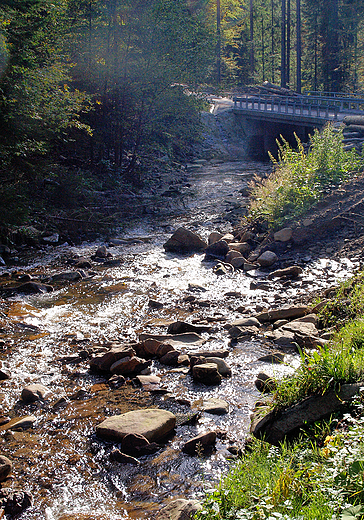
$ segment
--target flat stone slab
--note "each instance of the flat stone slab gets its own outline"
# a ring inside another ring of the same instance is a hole
[[[127,412],[123,414],[110,417],[106,419],[96,427],[96,432],[98,436],[109,440],[120,442],[126,435],[131,434],[142,435],[150,442],[156,442],[171,433],[176,424],[176,416],[172,413],[168,411],[159,409],[145,409]]]
[[[2,426],[0,427],[0,431],[15,430],[23,430],[31,428],[36,422],[37,418],[34,416],[26,416],[19,418],[19,417],[11,419],[11,420]]]
[[[224,415],[228,413],[229,411],[229,403],[221,399],[216,398],[212,398],[207,400],[203,401],[202,409],[206,412],[211,414],[218,415]]]
[[[296,305],[298,306],[286,307],[277,309],[273,309],[266,312],[261,313],[256,316],[260,323],[271,322],[283,319],[291,319],[291,320],[303,317],[304,316],[309,313],[309,307],[302,305]]]
[[[168,334],[164,335],[144,334],[141,334],[139,338],[140,341],[144,341],[148,339],[152,339],[163,342],[168,342],[169,345],[180,347],[184,345],[188,345],[197,346],[202,345],[206,340],[196,333],[191,332],[191,333],[176,334],[172,335]]]

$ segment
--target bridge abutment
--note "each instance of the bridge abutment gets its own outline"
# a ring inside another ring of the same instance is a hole
[[[248,117],[236,113],[236,117],[240,118],[240,124],[243,129],[246,136],[247,146],[247,153],[250,158],[256,160],[269,160],[269,152],[276,158],[278,153],[277,139],[280,140],[281,135],[293,148],[297,146],[297,141],[294,134],[303,142],[307,142],[309,138],[309,134],[313,134],[314,126],[300,125],[280,122],[266,121]]]

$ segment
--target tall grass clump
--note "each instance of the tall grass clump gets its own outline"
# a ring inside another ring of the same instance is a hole
[[[273,447],[261,441],[254,440],[250,448],[237,463],[230,473],[216,489],[211,491],[201,510],[194,518],[198,520],[347,520],[362,519],[364,514],[364,418],[356,419],[348,415],[341,424],[345,427],[321,436],[322,432],[311,432],[297,440],[295,444],[284,444],[279,447]],[[329,427],[334,427],[334,420]]]
[[[286,221],[294,217],[300,216],[316,203],[327,193],[336,186],[354,176],[361,171],[364,165],[364,158],[352,150],[348,151],[344,150],[342,131],[333,128],[332,124],[328,124],[320,133],[317,129],[310,138],[310,145],[306,153],[302,143],[296,134],[297,148],[293,150],[288,142],[281,136],[281,142],[277,140],[278,150],[278,160],[269,154],[274,166],[274,171],[267,179],[260,181],[255,181],[251,194],[252,200],[249,213],[252,219],[265,222],[273,229],[280,226]]]
[[[330,389],[339,389],[341,384],[364,381],[364,319],[356,319],[349,322],[336,333],[331,342],[318,350],[302,353],[302,358],[300,366],[292,375],[282,379],[277,385],[272,405],[277,409],[287,407],[311,395],[323,394]]]

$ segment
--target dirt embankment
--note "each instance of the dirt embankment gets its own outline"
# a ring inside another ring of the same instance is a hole
[[[359,176],[345,183],[326,197],[317,205],[310,210],[300,221],[293,223],[293,237],[296,248],[306,248],[315,247],[326,248],[332,257],[357,256],[362,254],[364,242],[364,173]]]

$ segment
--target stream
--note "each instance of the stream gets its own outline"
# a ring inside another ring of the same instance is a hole
[[[247,162],[195,164],[179,187],[184,196],[173,200],[167,196],[159,211],[130,222],[114,237],[120,241],[104,242],[113,257],[122,259],[119,266],[107,267],[95,263],[86,277],[77,282],[58,285],[54,292],[41,295],[17,296],[0,301],[0,338],[4,343],[0,352],[2,366],[11,376],[1,383],[1,415],[12,418],[33,415],[36,419],[33,428],[22,431],[10,431],[0,425],[1,453],[13,461],[12,477],[3,485],[31,492],[34,504],[18,517],[22,520],[101,520],[148,519],[173,498],[198,498],[226,472],[231,464],[229,448],[240,448],[249,433],[250,415],[259,394],[253,382],[261,370],[277,377],[294,369],[298,362],[296,355],[287,355],[285,365],[270,365],[257,359],[272,350],[262,336],[231,345],[225,324],[243,316],[251,316],[264,308],[297,300],[310,292],[330,286],[351,275],[359,265],[360,259],[334,261],[324,254],[312,254],[308,251],[296,258],[304,268],[302,277],[286,286],[279,282],[270,284],[269,289],[251,289],[251,282],[262,273],[237,271],[221,276],[214,274],[212,263],[203,262],[204,255],[179,256],[164,252],[163,244],[178,226],[186,226],[206,239],[212,231],[229,232],[233,227],[226,217],[238,206],[245,203],[242,190],[256,173],[263,176],[270,170],[270,165]],[[129,383],[117,389],[110,388],[105,377],[89,373],[89,351],[112,341],[127,342],[138,339],[141,333],[165,334],[168,324],[177,320],[211,324],[212,330],[204,335],[204,350],[228,349],[230,353],[226,359],[232,370],[232,378],[225,378],[218,387],[194,383],[186,367],[174,369],[153,361],[152,373],[161,376],[165,393],[149,393]],[[220,416],[205,413],[194,423],[177,426],[175,433],[156,454],[141,457],[139,465],[122,464],[109,459],[111,444],[95,437],[95,426],[108,416],[140,408],[153,407],[165,408],[182,417],[188,417],[200,410],[203,400],[217,397],[229,402],[229,414]],[[34,251],[32,263],[22,266],[20,256],[18,265],[11,269],[44,279],[65,269],[64,262],[71,254],[89,258],[103,242],[72,245],[45,246],[41,251]],[[182,443],[201,432],[212,429],[217,431],[216,451],[209,457],[192,457],[181,452]],[[31,383],[42,383],[51,393],[44,402],[25,404],[20,399],[22,388]],[[150,299],[164,304],[156,310],[149,306]]]

